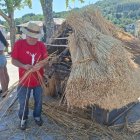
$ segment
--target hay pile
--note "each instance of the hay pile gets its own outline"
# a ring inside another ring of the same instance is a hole
[[[120,131],[115,129],[115,127],[110,128],[105,126],[102,126],[96,122],[88,119],[87,118],[77,114],[79,114],[79,111],[74,109],[70,112],[66,111],[66,109],[67,109],[65,105],[59,105],[59,101],[52,101],[54,100],[47,102],[44,102],[43,107],[43,113],[56,122],[61,129],[61,132],[58,133],[60,134],[69,136],[69,139],[103,139],[122,140],[129,140],[133,139],[133,135],[130,135],[132,134],[126,132],[125,129],[121,130],[121,133]],[[55,132],[55,128],[53,131]],[[67,134],[64,134],[65,133]]]
[[[83,16],[83,19],[91,23],[93,27],[94,27],[100,32],[103,34],[108,35],[110,35],[121,41],[125,46],[124,47],[128,49],[130,52],[135,53],[140,53],[140,40],[136,38],[130,34],[126,32],[125,32],[107,20],[102,16],[98,10],[93,10],[92,6],[91,8],[87,9],[84,10],[82,15],[80,16]]]
[[[140,131],[140,121],[136,121],[138,122],[134,122],[130,123],[131,122],[127,123],[126,121],[126,126],[129,132],[135,133],[139,133]]]
[[[116,39],[114,32],[118,30],[115,26],[108,22],[95,11],[91,9],[87,9],[79,13],[72,13],[68,19],[67,18],[67,23],[73,30],[69,37],[69,41],[68,46],[69,46],[72,60],[72,64],[73,62],[71,73],[67,83],[65,98],[69,107],[73,107],[73,106],[82,108],[86,106],[92,105],[96,105],[104,109],[109,110],[118,109],[123,107],[132,102],[135,102],[140,95],[139,92],[140,88],[139,83],[140,79],[139,72],[140,72],[138,67],[132,60],[132,55],[125,49],[125,45],[120,40]]]

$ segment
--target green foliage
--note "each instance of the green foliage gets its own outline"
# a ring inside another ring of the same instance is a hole
[[[68,7],[69,3],[72,2],[73,2],[74,4],[75,0],[66,0],[66,7]],[[78,0],[82,3],[84,3],[84,0]]]
[[[140,0],[104,0],[102,1],[98,1],[95,5],[100,9],[103,14],[107,19],[112,21],[112,22],[120,27],[124,28],[125,26],[129,24],[137,22],[135,21],[139,19],[140,19]]]
[[[0,8],[2,11],[2,12],[6,14],[14,11],[14,10],[23,8],[25,6],[29,6],[31,9],[32,4],[32,0],[0,0]]]
[[[43,15],[37,14],[39,15],[32,14],[34,13],[30,13],[28,14],[27,14],[23,16],[20,18],[16,18],[15,21],[16,25],[22,24],[27,22],[30,21],[43,21],[44,19]]]

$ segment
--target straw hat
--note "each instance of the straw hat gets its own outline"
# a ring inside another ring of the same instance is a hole
[[[35,38],[40,38],[42,36],[41,33],[40,28],[36,23],[30,22],[29,22],[27,26],[28,27],[23,27],[22,26],[21,31],[28,36]]]

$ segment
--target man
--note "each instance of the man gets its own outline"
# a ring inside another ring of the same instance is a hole
[[[43,78],[43,70],[44,72],[43,66],[38,66],[37,68],[33,68],[34,65],[38,62],[48,57],[47,51],[45,45],[41,42],[37,40],[41,37],[40,28],[37,24],[30,22],[29,22],[28,26],[24,28],[21,29],[24,34],[26,35],[26,39],[20,40],[17,41],[14,45],[14,47],[11,55],[12,57],[12,64],[18,67],[19,67],[19,76],[20,80],[19,85],[17,89],[18,94],[18,98],[20,106],[19,110],[20,126],[21,129],[24,130],[26,129],[27,122],[29,109],[28,106],[31,90],[33,90],[33,94],[35,102],[34,105],[33,117],[34,117],[36,124],[39,124],[37,125],[41,126],[43,122],[41,117],[42,103],[42,95],[43,91],[41,86],[39,82],[39,78],[37,74],[37,72],[38,70],[41,75]],[[33,72],[31,74],[30,73],[26,79],[22,80],[25,73],[29,70],[30,70],[31,68]]]
[[[0,32],[0,81],[2,90],[0,90],[0,93],[2,93],[2,97],[4,97],[6,94],[7,89],[8,91],[9,77],[7,70],[7,66],[6,68],[7,61],[6,58],[4,54],[5,48],[8,47],[8,43],[5,38],[1,31]]]

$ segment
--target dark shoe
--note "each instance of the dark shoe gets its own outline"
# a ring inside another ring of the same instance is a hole
[[[26,130],[27,126],[27,120],[21,120],[20,123],[20,129],[22,130]]]
[[[1,95],[2,91],[0,88],[0,93]]]
[[[43,121],[42,118],[34,118],[35,122],[38,126],[42,126],[43,125]]]

